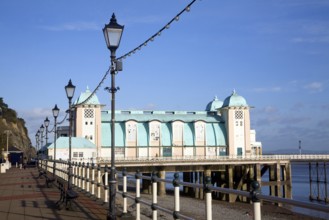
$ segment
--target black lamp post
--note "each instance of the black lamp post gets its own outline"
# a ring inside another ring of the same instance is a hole
[[[68,189],[71,190],[72,186],[72,167],[71,158],[72,154],[71,150],[71,146],[72,128],[72,105],[72,99],[74,95],[75,87],[72,83],[70,78],[68,85],[65,86],[65,89],[67,97],[69,101],[69,162],[68,179]]]
[[[48,143],[48,127],[50,122],[47,116],[46,119],[44,121],[44,125],[46,129],[45,137],[46,141],[46,147]]]
[[[57,103],[54,108],[52,110],[53,115],[54,119],[54,152],[53,161],[54,159],[53,166],[53,176],[55,176],[56,166],[56,147],[57,131],[57,118],[59,114],[60,109],[57,107]]]
[[[41,153],[43,146],[43,139],[44,125],[42,124],[39,130],[40,132],[40,138],[41,142],[40,151]]]
[[[301,156],[302,153],[301,140],[299,140],[299,153]]]
[[[111,168],[109,182],[109,188],[110,186],[109,195],[110,200],[109,205],[109,211],[106,219],[116,220],[116,210],[115,206],[116,188],[115,167],[115,93],[119,89],[115,87],[115,76],[117,69],[116,70],[117,65],[116,56],[116,51],[119,46],[123,32],[124,26],[118,24],[114,12],[113,14],[110,23],[105,25],[103,29],[104,36],[106,41],[107,47],[111,52],[111,88],[108,89],[111,94],[112,94],[111,99]]]
[[[36,140],[36,151],[38,157],[39,140],[39,130],[38,130],[35,136]]]

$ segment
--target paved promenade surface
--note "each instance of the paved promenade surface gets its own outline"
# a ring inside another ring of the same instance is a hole
[[[57,219],[61,220],[88,219],[106,219],[107,211],[107,205],[100,204],[100,201],[95,201],[79,191],[79,197],[72,203],[73,211],[69,211],[64,208],[60,210],[55,206],[60,197],[60,193],[56,186],[52,186],[51,188],[47,188],[44,178],[38,178],[39,173],[36,167],[30,167],[25,169],[13,168],[9,169],[6,173],[0,173],[0,220],[12,220]]]

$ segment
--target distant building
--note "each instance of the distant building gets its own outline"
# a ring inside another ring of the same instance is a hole
[[[261,142],[256,141],[256,131],[250,129],[250,107],[244,98],[233,91],[234,92],[223,101],[219,101],[217,97],[207,104],[205,111],[155,111],[117,110],[115,113],[115,149],[116,157],[134,158],[139,157],[179,157],[212,156],[243,156],[258,155],[262,153],[262,147]],[[111,111],[102,111],[103,105],[100,104],[96,95],[92,96],[86,103],[82,104],[91,94],[88,88],[81,94],[75,102],[76,106],[74,114],[74,128],[73,136],[85,139],[94,145],[94,153],[88,154],[99,158],[111,157]],[[76,159],[80,157],[74,152],[79,152],[79,142],[75,142],[72,146],[72,158]],[[68,145],[63,146],[59,140],[64,141],[64,137],[58,139],[57,147],[62,148],[68,148]],[[61,158],[58,151],[57,158],[67,159],[68,155],[64,153]],[[65,132],[61,132],[61,136],[65,136]],[[64,131],[66,129],[58,129]],[[92,147],[88,150],[92,151]]]
[[[96,148],[94,144],[88,140],[84,138],[78,137],[72,137],[71,139],[72,153],[72,161],[92,161],[96,156]],[[67,160],[69,157],[69,138],[65,137],[59,137],[56,141],[56,160]],[[48,156],[50,159],[54,158],[54,143],[53,143],[49,145],[48,150]]]

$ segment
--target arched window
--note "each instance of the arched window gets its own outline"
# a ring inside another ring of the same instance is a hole
[[[173,145],[176,146],[182,146],[183,144],[183,126],[185,124],[181,121],[176,121],[172,123],[173,131]]]
[[[137,144],[137,122],[135,121],[127,121],[125,126],[126,128],[126,142],[127,146],[136,146]]]

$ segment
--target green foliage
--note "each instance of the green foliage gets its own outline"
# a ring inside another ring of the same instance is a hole
[[[0,107],[2,111],[2,118],[6,119],[7,122],[17,123],[17,115],[16,111],[8,107],[9,106],[5,103],[4,102],[2,97],[0,97]]]

